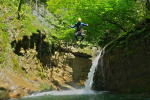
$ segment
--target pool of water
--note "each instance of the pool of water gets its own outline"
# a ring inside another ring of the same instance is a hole
[[[70,92],[69,91],[65,92],[48,92],[35,94],[30,96],[18,99],[10,99],[13,100],[150,100],[150,98],[142,97],[141,96],[128,94],[129,95],[125,94],[114,94],[106,92],[101,92],[97,93],[91,92],[85,93],[81,90],[78,91]],[[73,94],[74,93],[76,94]]]

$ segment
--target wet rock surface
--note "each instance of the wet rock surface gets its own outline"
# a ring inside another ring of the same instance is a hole
[[[126,36],[122,37],[108,46],[105,51],[105,53],[102,60],[100,58],[98,68],[95,74],[94,80],[93,89],[98,90],[105,90],[114,92],[133,93],[150,93],[150,79],[149,81],[150,76],[149,71],[150,73],[150,45],[149,47],[150,41],[150,30],[147,24],[143,27],[146,29],[142,32],[132,32]],[[103,61],[103,63],[100,62]]]

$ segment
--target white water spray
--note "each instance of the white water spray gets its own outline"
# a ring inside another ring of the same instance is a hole
[[[85,83],[85,89],[87,90],[91,90],[93,82],[94,75],[96,68],[97,68],[99,59],[102,59],[99,57],[102,57],[102,54],[103,50],[99,51],[99,53],[95,59],[93,60],[92,65],[90,69],[90,72],[88,74],[88,78]]]

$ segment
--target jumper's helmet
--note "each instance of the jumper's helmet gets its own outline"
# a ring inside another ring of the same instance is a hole
[[[78,21],[81,22],[83,20],[80,18],[78,18]]]

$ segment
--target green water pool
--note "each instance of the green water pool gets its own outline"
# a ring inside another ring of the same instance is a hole
[[[29,97],[18,99],[11,99],[14,100],[150,100],[150,98],[143,97],[136,95],[132,95],[116,94],[107,93],[103,93],[101,94],[89,94],[85,95],[87,94],[82,95],[84,94],[80,95],[54,95],[56,96],[52,95],[38,96],[33,97]]]

